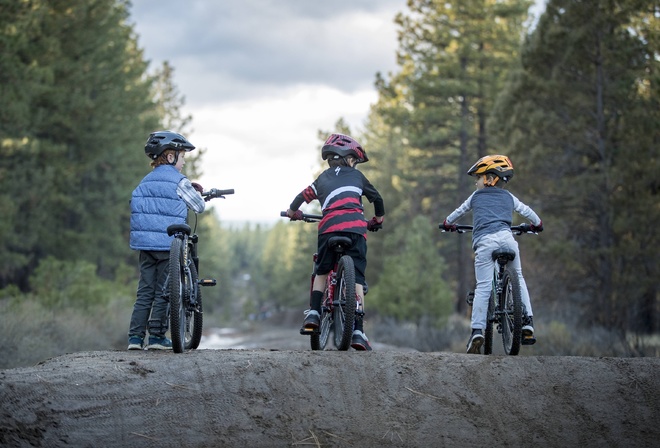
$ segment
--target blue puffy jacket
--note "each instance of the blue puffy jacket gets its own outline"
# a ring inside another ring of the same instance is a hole
[[[131,249],[138,250],[169,251],[172,239],[167,233],[167,227],[172,224],[179,223],[185,223],[187,218],[187,204],[177,195],[177,187],[179,183],[185,176],[174,167],[170,165],[162,165],[157,167],[142,180],[132,193],[131,206],[131,220],[130,243]]]

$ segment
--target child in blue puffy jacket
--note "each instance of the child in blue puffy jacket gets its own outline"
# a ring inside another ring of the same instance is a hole
[[[128,350],[143,350],[144,340],[148,329],[149,339],[146,349],[172,349],[172,343],[165,335],[168,328],[167,315],[168,302],[162,294],[169,264],[169,253],[172,237],[167,234],[167,227],[172,224],[186,222],[189,208],[199,214],[205,210],[205,202],[201,194],[203,190],[199,184],[192,183],[181,171],[185,163],[185,154],[195,148],[186,138],[177,133],[169,131],[159,131],[151,134],[145,146],[145,153],[152,160],[151,165],[153,169],[133,191],[131,201],[131,215],[130,248],[139,251],[140,277],[137,290],[137,296],[130,321]]]

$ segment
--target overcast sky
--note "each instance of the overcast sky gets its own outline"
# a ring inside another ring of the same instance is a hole
[[[208,149],[203,161],[203,176],[198,180],[206,188],[234,188],[237,194],[212,203],[223,222],[276,222],[294,197],[312,181],[321,144],[317,137],[317,130],[333,130],[334,123],[342,116],[354,130],[361,130],[370,106],[378,99],[373,85],[377,71],[385,75],[396,70],[397,28],[393,21],[398,12],[407,12],[406,0],[339,0],[325,1],[303,0],[133,0],[131,15],[140,46],[154,69],[167,59],[175,69],[174,82],[185,99],[185,112],[193,115],[192,132],[185,136],[195,145]],[[374,213],[367,204],[366,214]]]

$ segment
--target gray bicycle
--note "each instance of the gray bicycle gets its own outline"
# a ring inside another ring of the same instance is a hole
[[[499,249],[492,252],[492,257],[496,262],[494,266],[490,298],[489,298],[486,327],[484,333],[484,355],[492,354],[493,348],[493,326],[495,325],[498,333],[501,334],[504,350],[507,355],[518,356],[521,345],[533,345],[537,340],[532,336],[522,336],[523,318],[527,313],[523,303],[518,273],[509,264],[515,257],[515,252],[504,249]],[[515,236],[525,233],[538,234],[531,230],[531,224],[522,224],[510,227]],[[473,225],[457,225],[456,230],[458,234],[473,231]],[[469,292],[467,298],[467,303],[472,307],[473,292]]]

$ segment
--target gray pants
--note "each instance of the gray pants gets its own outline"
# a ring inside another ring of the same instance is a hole
[[[522,274],[520,255],[518,245],[513,235],[510,231],[504,230],[496,233],[485,235],[477,241],[475,252],[475,271],[476,283],[471,320],[471,325],[473,329],[479,329],[484,330],[486,326],[488,304],[491,291],[494,268],[496,261],[492,259],[492,254],[494,250],[501,249],[506,249],[514,251],[516,255],[514,260],[508,263],[518,274],[521,290],[522,302],[528,316],[532,316],[532,308],[528,291],[525,281]]]
[[[137,298],[133,310],[130,323],[129,336],[139,336],[144,338],[148,329],[150,334],[154,336],[163,337],[168,328],[167,316],[168,302],[162,295],[169,264],[169,251],[140,251],[139,255],[140,277],[137,290]]]

